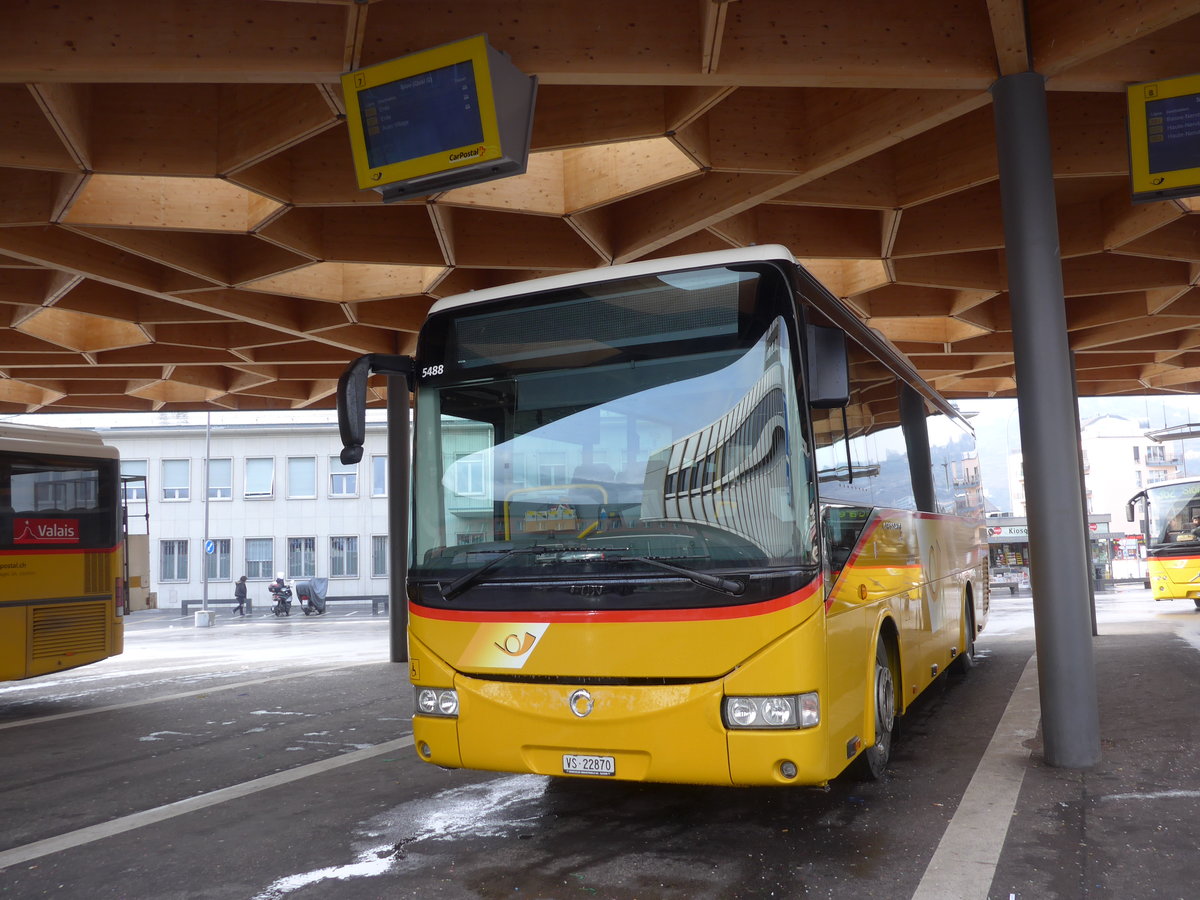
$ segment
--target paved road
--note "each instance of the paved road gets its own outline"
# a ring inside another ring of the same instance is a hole
[[[404,667],[387,662],[387,621],[358,610],[316,618],[221,620],[214,629],[195,629],[187,619],[152,612],[130,618],[125,656],[62,676],[0,687],[0,752],[9,772],[0,786],[0,890],[14,896],[113,898],[463,898],[622,898],[910,897],[919,886],[989,746],[1033,649],[1029,597],[995,598],[992,626],[979,644],[981,663],[966,679],[947,681],[908,716],[889,778],[877,783],[836,782],[827,790],[717,789],[572,781],[437,769],[418,762],[408,740],[412,698]],[[1132,594],[1100,599],[1101,622],[1141,622],[1168,614],[1191,626],[1200,616]],[[1006,883],[1033,884],[1027,872],[1003,865]]]

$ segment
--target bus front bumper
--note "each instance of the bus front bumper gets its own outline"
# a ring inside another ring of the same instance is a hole
[[[414,716],[414,741],[421,759],[440,766],[621,780],[723,785],[822,784],[829,780],[821,726],[800,730],[729,730],[722,721],[723,682],[719,681],[670,685],[616,685],[534,684],[478,679],[458,674],[454,679],[459,705],[457,717]]]

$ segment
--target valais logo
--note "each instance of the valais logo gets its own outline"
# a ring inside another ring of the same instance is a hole
[[[79,520],[18,518],[14,519],[13,527],[14,543],[19,544],[68,543],[78,543],[80,538]]]

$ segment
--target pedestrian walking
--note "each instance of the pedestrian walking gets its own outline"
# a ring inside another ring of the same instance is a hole
[[[244,609],[247,598],[247,576],[243,575],[239,579],[235,586],[235,598],[238,602],[235,612],[240,616],[245,616]]]

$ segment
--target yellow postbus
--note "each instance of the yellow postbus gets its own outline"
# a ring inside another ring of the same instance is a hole
[[[126,595],[122,553],[122,517],[118,453],[89,431],[0,423],[0,680],[14,680],[49,674],[102,660],[122,652]]]
[[[1200,478],[1182,478],[1151,485],[1136,494],[1128,501],[1127,519],[1132,522],[1139,503],[1144,504],[1144,533],[1149,581],[1153,597],[1157,600],[1191,599],[1200,610]]]
[[[987,615],[986,553],[973,431],[957,410],[920,378],[897,350],[830,294],[781,246],[763,246],[616,266],[443,298],[434,305],[419,335],[416,360],[366,356],[343,376],[339,400],[350,461],[359,450],[367,371],[412,372],[415,396],[407,598],[410,677],[415,690],[414,743],[420,758],[436,765],[561,776],[730,785],[822,785],[853,765],[866,777],[879,777],[888,761],[896,721],[947,668],[968,668]]]

